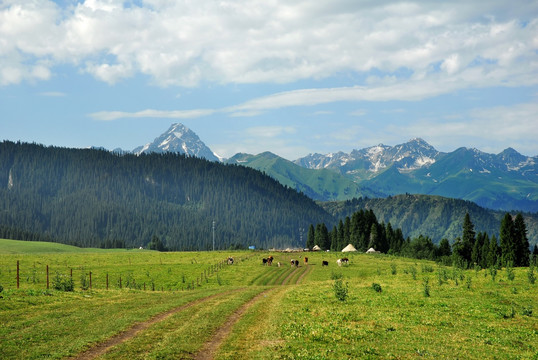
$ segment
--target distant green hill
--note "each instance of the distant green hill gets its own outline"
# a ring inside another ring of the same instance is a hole
[[[253,155],[240,153],[227,160],[227,164],[235,164],[250,167],[258,170],[264,172],[282,184],[301,192],[313,199],[321,201],[344,200],[358,197],[369,196],[376,196],[377,194],[361,186],[350,179],[336,172],[326,169],[315,170],[302,167],[294,163],[269,152],[265,152],[257,155]]]
[[[0,254],[24,254],[47,253],[70,253],[85,252],[90,249],[85,249],[74,246],[57,243],[48,242],[26,241],[0,239]],[[101,249],[91,249],[97,251]]]

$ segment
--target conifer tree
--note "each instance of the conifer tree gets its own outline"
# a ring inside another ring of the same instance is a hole
[[[498,256],[500,251],[498,246],[497,239],[495,235],[494,234],[490,240],[490,245],[487,257],[487,268],[492,267],[496,265],[498,260]]]
[[[313,224],[310,224],[307,235],[307,239],[306,246],[307,248],[312,249],[315,245],[315,232]]]
[[[517,256],[516,252],[515,231],[513,222],[512,217],[509,213],[506,213],[501,222],[500,231],[500,237],[501,259],[501,265],[506,266],[514,266]]]
[[[516,260],[514,266],[520,266],[524,267],[529,266],[530,247],[529,242],[527,236],[527,231],[525,223],[522,214],[518,213],[514,221],[514,239],[516,251]]]
[[[490,248],[490,241],[489,237],[486,232],[485,234],[484,232],[484,239],[481,250],[480,260],[480,264],[481,268],[487,268],[488,266],[488,256]]]

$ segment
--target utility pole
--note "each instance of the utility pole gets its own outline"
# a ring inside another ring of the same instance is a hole
[[[215,251],[215,222],[213,219],[212,226],[213,242],[213,251]]]

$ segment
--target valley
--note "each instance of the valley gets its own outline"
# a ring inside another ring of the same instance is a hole
[[[133,359],[151,358],[220,359],[272,359],[279,358],[312,359],[320,356],[326,359],[355,358],[393,358],[412,359],[425,356],[440,358],[456,357],[470,359],[494,358],[534,357],[538,352],[536,345],[536,285],[528,281],[529,268],[513,268],[513,278],[505,267],[493,274],[488,270],[466,270],[438,265],[432,262],[377,254],[372,255],[348,253],[349,265],[338,267],[336,261],[342,253],[296,253],[237,251],[159,253],[154,251],[77,249],[71,248],[30,251],[27,247],[22,253],[16,241],[0,240],[0,282],[3,286],[0,302],[2,348],[0,354],[3,359],[72,358]],[[73,268],[74,291],[47,290],[45,268],[48,263],[52,277],[57,273],[68,276]],[[104,275],[108,273],[111,278],[120,274],[135,280],[121,286],[115,281],[106,289]],[[91,271],[95,277],[91,289],[81,290],[80,276]],[[270,254],[284,266],[264,266],[260,259]],[[289,267],[289,259],[309,256],[308,266],[301,262],[297,269]],[[21,281],[19,290],[14,281],[16,260],[20,261]],[[206,277],[202,274],[219,263],[218,270]],[[223,263],[230,255],[236,260],[232,266]],[[142,286],[152,279],[156,290]],[[195,286],[186,290],[181,286],[193,281]],[[338,282],[345,290],[337,296]],[[322,260],[328,260],[329,266],[321,266]]]

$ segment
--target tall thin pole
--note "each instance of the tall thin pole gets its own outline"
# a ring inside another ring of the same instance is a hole
[[[213,241],[213,251],[215,251],[215,222],[213,219],[212,225]]]

